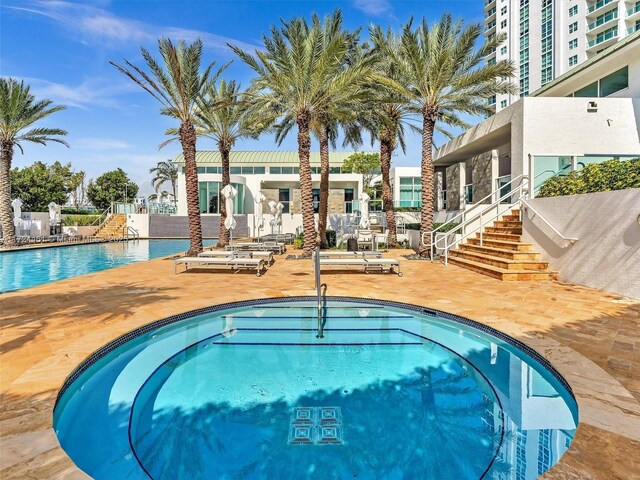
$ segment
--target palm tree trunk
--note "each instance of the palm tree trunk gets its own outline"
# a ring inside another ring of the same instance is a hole
[[[433,152],[433,138],[435,123],[437,113],[433,108],[425,107],[423,112],[422,149],[421,170],[422,189],[421,224],[421,236],[428,244],[430,239],[429,237],[433,226],[434,179]],[[420,242],[418,252],[420,256],[427,257],[430,255],[430,248]]]
[[[393,195],[390,180],[391,157],[395,146],[393,140],[386,135],[382,134],[380,144],[381,176],[382,174],[382,191],[383,209],[385,213],[387,226],[388,236],[387,242],[389,248],[397,248],[397,236],[396,221],[393,202]]]
[[[16,242],[11,203],[11,194],[10,171],[13,153],[13,144],[6,142],[2,142],[0,157],[0,223],[2,230],[3,241],[5,246],[14,246]]]
[[[223,201],[220,197],[220,231],[218,247],[222,248],[229,244],[230,240],[230,231],[225,227],[224,223],[227,217],[226,205],[226,201]],[[230,182],[230,164],[229,157],[230,149],[219,142],[218,147],[221,155],[222,169],[222,188],[226,187]]]
[[[326,235],[326,231],[328,212],[329,184],[329,146],[328,129],[325,125],[321,125],[319,136],[321,171],[319,206],[318,231],[318,235],[320,246],[324,249],[329,247]]]
[[[303,219],[303,231],[304,241],[303,256],[311,256],[316,247],[315,226],[315,222],[313,206],[313,197],[310,164],[310,148],[311,144],[309,128],[310,118],[309,112],[302,112],[297,115],[296,120],[298,128],[298,139],[299,167],[301,198],[301,207]]]
[[[192,122],[187,120],[181,123],[179,131],[179,136],[185,162],[185,178],[190,245],[187,256],[196,256],[203,251],[201,220],[198,193],[198,178],[196,162],[196,132]]]

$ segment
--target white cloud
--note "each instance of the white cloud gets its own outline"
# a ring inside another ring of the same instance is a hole
[[[248,43],[224,36],[197,30],[187,29],[171,26],[159,26],[124,17],[119,17],[103,9],[88,5],[55,0],[51,1],[34,0],[26,6],[6,6],[7,9],[41,15],[54,20],[72,32],[79,41],[85,43],[99,43],[106,46],[131,42],[146,43],[154,41],[161,36],[184,39],[192,41],[198,38],[202,39],[205,48],[217,50],[227,55],[231,53],[226,43],[230,43],[246,50],[255,50],[257,47]]]
[[[353,4],[355,8],[356,8],[371,16],[382,16],[392,11],[392,6],[389,0],[354,0]]]
[[[26,77],[12,77],[17,80],[21,80],[30,85],[32,93],[38,98],[46,98],[52,100],[54,103],[76,108],[87,109],[91,106],[97,106],[118,108],[119,104],[113,97],[122,94],[139,90],[133,83],[119,80],[114,82],[112,79],[92,78],[87,79],[76,85],[70,85],[48,81],[43,79]]]

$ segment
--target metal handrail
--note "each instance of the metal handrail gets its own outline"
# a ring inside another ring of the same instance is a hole
[[[326,296],[327,285],[321,283],[320,264],[320,248],[318,245],[314,253],[314,270],[317,295],[317,333],[316,338],[324,338],[324,322],[322,294],[322,289],[324,286],[324,292]]]
[[[527,202],[525,198],[521,198],[519,201],[529,209],[538,217],[556,234],[564,240],[572,244],[578,241],[580,239],[576,237],[568,237],[563,234],[556,228],[541,214],[533,207]]]
[[[480,244],[482,247],[483,241],[483,236],[482,227],[490,221],[498,217],[508,210],[529,192],[529,180],[527,176],[521,175],[525,181],[520,184],[515,190],[511,190],[487,206],[477,214],[465,219],[464,223],[461,223],[450,230],[444,233],[444,244],[445,266],[448,262],[448,258],[449,244],[448,237],[452,234],[456,233],[460,228],[463,231],[461,240],[463,240],[480,229]],[[500,206],[505,198],[510,198],[519,193],[518,201],[509,203],[506,209],[500,211]],[[467,224],[479,218],[480,222],[480,226],[475,228],[469,232],[465,232]],[[433,261],[435,244],[434,239],[434,232],[431,232],[430,255],[431,260]],[[483,222],[483,216],[495,208],[498,208],[498,213],[490,217],[487,221]],[[422,240],[424,243],[424,233]]]
[[[109,207],[99,214],[98,218],[88,226],[95,226],[97,222],[98,231],[99,230],[100,230],[109,217],[109,213],[111,213],[112,208],[111,204]]]
[[[431,241],[430,245],[425,244],[425,236],[427,232],[423,232],[421,239],[423,246],[428,246],[433,245],[433,235],[443,229],[448,225],[454,223],[459,223],[461,227],[466,222],[467,218],[474,210],[483,207],[487,207],[482,202],[496,195],[497,192],[492,192],[476,202],[469,210],[466,210],[455,216],[451,219],[431,231]],[[526,178],[528,179],[527,175],[521,174],[502,186],[501,188],[507,187],[515,182]],[[511,195],[511,190],[509,193],[500,198],[503,199]],[[462,222],[456,222],[456,220],[462,218]]]
[[[134,228],[130,226],[124,225],[122,228],[122,237],[123,241],[124,239],[129,240],[129,236],[130,232],[132,234],[134,239],[139,239],[140,237],[139,231]]]

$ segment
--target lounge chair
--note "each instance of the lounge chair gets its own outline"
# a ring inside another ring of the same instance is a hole
[[[211,250],[207,250],[197,255],[200,257],[225,258],[231,256],[235,257],[250,258],[259,258],[265,260],[267,265],[272,265],[274,262],[274,256],[272,251],[261,251],[239,250],[231,251]]]
[[[353,258],[324,258],[320,257],[320,267],[356,267],[361,268],[363,272],[368,273],[370,271],[374,271],[394,273],[401,277],[400,264],[397,260],[384,258],[369,258],[365,257]]]
[[[183,257],[174,259],[174,274],[177,273],[177,265],[185,265],[185,272],[190,268],[209,268],[230,267],[232,270],[237,269],[243,269],[256,270],[256,276],[260,277],[265,268],[265,259],[231,255],[223,258],[215,257]]]
[[[230,251],[241,250],[264,251],[271,251],[279,254],[283,254],[286,250],[285,244],[281,242],[269,241],[263,242],[235,242],[231,244],[226,246],[226,249]]]
[[[356,237],[357,239],[358,248],[365,247],[371,250],[375,249],[374,248],[373,243],[373,234],[371,230],[359,229],[358,228]]]
[[[366,258],[382,258],[382,253],[378,251],[321,251],[320,254],[320,258],[322,259],[335,258],[333,259]]]

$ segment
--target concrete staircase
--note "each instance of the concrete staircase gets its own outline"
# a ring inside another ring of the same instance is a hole
[[[126,225],[127,221],[126,218],[126,214],[114,213],[109,215],[107,219],[96,233],[95,236],[102,238],[108,239],[121,238],[123,233],[123,229]]]
[[[494,222],[493,226],[484,228],[481,246],[480,233],[476,233],[476,238],[468,238],[466,243],[459,244],[457,248],[449,251],[449,263],[498,279],[508,281],[531,280],[557,280],[557,272],[553,272],[548,269],[548,262],[540,260],[540,254],[533,251],[533,245],[522,241],[522,224],[519,218],[519,210],[511,210],[510,215],[505,215],[499,220]]]

